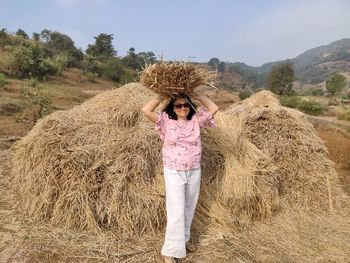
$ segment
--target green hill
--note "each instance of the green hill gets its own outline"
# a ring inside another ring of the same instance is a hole
[[[227,63],[229,69],[242,75],[246,81],[257,83],[258,85],[262,85],[272,67],[278,64],[288,62],[292,63],[294,68],[297,79],[303,83],[308,83],[312,84],[319,83],[327,79],[331,75],[336,72],[350,72],[350,39],[348,38],[329,43],[330,44],[314,48],[307,51],[294,58],[266,63],[259,67],[254,67],[241,63]]]

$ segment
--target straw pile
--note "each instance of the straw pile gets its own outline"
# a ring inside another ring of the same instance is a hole
[[[281,106],[277,97],[272,93],[268,91],[262,91],[238,104],[233,105],[225,111],[228,115],[235,118],[240,117],[243,121],[243,130],[245,135],[255,146],[272,159],[274,164],[278,167],[279,195],[287,202],[282,202],[289,205],[302,207],[306,209],[320,208],[333,210],[334,200],[343,200],[342,191],[339,187],[338,177],[333,164],[330,160],[326,149],[323,142],[317,135],[313,127],[307,120],[304,114],[296,110]]]
[[[97,262],[162,262],[159,252],[163,240],[165,221],[165,203],[161,156],[161,142],[152,124],[141,115],[140,108],[153,95],[139,84],[129,84],[117,89],[103,93],[68,111],[58,111],[40,120],[34,128],[12,148],[13,173],[14,179],[12,183],[14,194],[20,208],[33,219],[59,226],[55,229],[43,225],[31,226],[32,239],[27,243],[29,255],[40,250],[39,257],[48,258],[49,254],[66,261],[71,257],[85,262],[91,259]],[[200,196],[193,224],[193,234],[199,241],[199,251],[186,258],[184,262],[290,262],[299,261],[315,262],[315,254],[324,259],[331,254],[332,261],[347,258],[349,249],[348,235],[350,226],[344,223],[341,215],[322,215],[311,217],[304,211],[313,209],[319,213],[326,213],[330,206],[340,200],[341,194],[333,166],[322,143],[300,113],[283,108],[271,94],[262,92],[230,108],[227,113],[219,113],[215,116],[217,124],[216,128],[203,131],[202,183]],[[95,236],[62,230],[62,227],[91,230],[107,229],[113,231],[111,235],[103,231]],[[44,243],[47,252],[41,250]],[[60,256],[57,249],[64,251]]]
[[[129,84],[121,88],[101,94],[83,104],[68,111],[58,111],[39,121],[32,131],[13,147],[14,167],[14,188],[22,208],[33,218],[47,221],[57,225],[82,229],[112,228],[127,233],[136,233],[153,232],[163,228],[165,219],[161,153],[161,142],[151,123],[147,120],[143,119],[139,110],[150,96],[147,90],[136,84]],[[218,116],[220,127],[204,133],[203,180],[203,196],[200,205],[197,226],[207,226],[213,218],[222,216],[221,223],[228,223],[223,218],[227,215],[232,218],[231,222],[236,223],[242,218],[261,218],[270,216],[278,206],[277,185],[275,169],[259,150],[242,136],[238,125],[233,132],[223,116]]]
[[[160,62],[153,64],[147,66],[142,72],[140,76],[140,81],[142,85],[154,92],[163,97],[169,97],[176,94],[181,93],[190,94],[194,92],[198,86],[203,85],[213,86],[213,81],[215,74],[211,72],[200,69],[199,67],[189,63],[179,62],[171,62],[160,61]]]

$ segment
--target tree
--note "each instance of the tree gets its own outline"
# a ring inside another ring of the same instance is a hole
[[[220,72],[225,72],[226,68],[226,63],[224,62],[220,62],[217,67],[217,70]]]
[[[218,64],[219,66],[220,60],[219,59],[214,57],[215,58],[211,58],[208,63],[209,65],[214,67],[217,68]]]
[[[74,41],[68,36],[59,32],[55,31],[50,34],[49,42],[48,40],[47,45],[51,48],[56,52],[68,52],[77,50],[74,44]]]
[[[32,39],[35,41],[40,41],[40,33],[38,33],[34,32],[33,34],[32,32]]]
[[[155,63],[157,61],[154,52],[150,51],[146,52],[141,52],[136,55],[143,61],[143,66],[146,65]]]
[[[327,91],[331,94],[332,98],[335,94],[335,93],[340,92],[346,87],[346,79],[343,75],[337,74],[333,74],[326,82],[326,87]]]
[[[87,54],[93,56],[98,57],[103,56],[101,57],[106,57],[115,56],[116,52],[113,46],[112,42],[113,38],[113,34],[108,34],[102,33],[95,37],[94,36],[95,42],[95,44],[89,45],[86,51]]]
[[[15,34],[17,36],[23,37],[25,39],[29,39],[29,37],[27,33],[23,30],[22,29],[18,29]]]
[[[80,49],[76,48],[73,40],[69,36],[56,31],[51,31],[47,29],[43,29],[40,34],[40,38],[39,39],[37,33],[33,33],[33,38],[39,40],[41,39],[45,44],[46,50],[50,57],[58,56],[62,58],[66,56],[67,60],[66,66],[69,67],[76,66],[80,66],[82,62],[84,53]]]
[[[123,62],[126,66],[134,69],[137,70],[142,68],[143,62],[141,58],[135,53],[135,48],[131,47],[128,52],[128,54],[124,57],[123,58]]]
[[[0,31],[0,46],[4,46],[3,47],[7,45],[11,42],[9,37],[9,33],[8,35],[6,28],[2,28]]]
[[[267,82],[267,88],[273,92],[274,93],[280,95],[291,95],[293,94],[293,90],[294,72],[293,67],[291,63],[285,63],[274,66],[273,68],[272,68],[269,74]]]
[[[42,41],[46,43],[49,42],[49,41],[51,37],[51,33],[52,33],[51,31],[47,29],[43,29],[40,34],[40,37]]]

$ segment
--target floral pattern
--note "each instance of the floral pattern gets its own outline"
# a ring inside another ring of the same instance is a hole
[[[163,163],[166,168],[174,170],[188,170],[200,168],[201,152],[200,128],[206,128],[215,127],[214,117],[202,106],[193,116],[192,119],[187,121],[170,119],[166,112],[162,112],[158,113],[158,118],[155,125],[155,129],[159,134],[164,143],[163,146]]]

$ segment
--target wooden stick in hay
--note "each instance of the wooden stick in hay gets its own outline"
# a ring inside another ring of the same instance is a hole
[[[140,81],[142,85],[161,96],[167,98],[175,96],[182,92],[190,96],[200,85],[204,85],[216,88],[214,85],[214,79],[217,73],[204,70],[193,64],[181,62],[174,62],[172,63],[161,61],[160,62],[146,66],[140,74]]]

